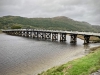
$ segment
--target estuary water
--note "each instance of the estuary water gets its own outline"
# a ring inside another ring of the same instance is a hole
[[[71,37],[67,36],[67,41],[65,42],[53,41],[53,42],[50,40],[42,40],[29,38],[16,36],[13,36],[2,33],[1,35],[0,33],[0,75],[36,75],[41,72],[46,70],[52,67],[63,64],[73,59],[77,59],[76,58],[84,56],[87,52],[89,48],[97,46],[99,46],[100,44],[98,43],[91,44],[87,45],[83,45],[83,40],[77,39],[77,44],[70,44],[70,38]]]

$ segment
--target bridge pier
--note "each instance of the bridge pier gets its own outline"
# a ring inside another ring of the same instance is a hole
[[[13,35],[16,35],[16,33],[17,32],[13,31]]]
[[[23,35],[27,37],[32,37],[32,32],[30,31],[25,31],[27,32],[23,32]]]
[[[23,37],[25,37],[25,31],[23,31],[22,34]]]
[[[22,36],[22,31],[18,31],[18,35],[21,36]]]
[[[32,31],[30,31],[30,37],[32,37]]]
[[[84,44],[88,44],[89,42],[90,36],[88,35],[84,35]]]
[[[100,35],[98,38],[100,39]]]
[[[42,39],[45,38],[45,33],[43,32],[38,32],[38,38]]]
[[[60,41],[66,41],[66,33],[60,33]]]
[[[19,31],[16,31],[16,35],[19,36]]]
[[[32,35],[33,38],[35,38],[35,32],[33,32]]]
[[[12,31],[11,30],[10,35],[13,35],[15,33]]]
[[[17,31],[15,31],[14,30],[13,35],[17,36]]]
[[[56,32],[52,33],[52,40],[58,40],[58,33],[54,33]]]
[[[13,31],[13,35],[17,36],[16,35],[16,31]]]
[[[49,32],[40,32],[42,31],[38,32],[38,37],[42,39],[51,39],[51,33]]]
[[[70,37],[71,35],[70,43],[76,43],[77,41],[77,34],[71,34]]]
[[[7,30],[7,34],[10,34],[9,30],[8,32]]]
[[[7,33],[11,35],[11,30],[10,32]]]
[[[38,34],[39,32],[38,31],[34,31],[33,34],[33,38],[38,38]]]
[[[41,32],[41,37],[42,39],[46,39],[46,33],[45,32]]]
[[[27,37],[31,37],[32,36],[32,32],[30,31],[27,32]]]
[[[51,39],[51,33],[50,32],[46,32],[45,35],[45,39]]]
[[[13,31],[12,32],[11,30],[10,35],[13,35]]]
[[[26,37],[29,37],[29,31],[26,31],[25,34]]]

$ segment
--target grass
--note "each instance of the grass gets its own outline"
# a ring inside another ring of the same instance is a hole
[[[50,69],[45,72],[43,72],[40,74],[37,75],[88,75],[92,73],[93,72],[98,71],[96,70],[100,69],[100,47],[96,47],[91,49],[93,51],[91,53],[81,58],[76,59],[67,63],[60,66],[54,67]]]

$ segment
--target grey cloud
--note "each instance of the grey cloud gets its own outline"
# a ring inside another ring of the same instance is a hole
[[[77,20],[84,21],[88,22],[92,24],[99,24],[100,26],[99,18],[100,20],[100,8],[99,10],[100,5],[100,1],[98,0],[0,0],[0,16],[11,15],[16,15],[26,17],[51,17],[60,16],[64,16]]]

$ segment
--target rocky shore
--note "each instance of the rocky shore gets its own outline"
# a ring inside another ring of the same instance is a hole
[[[89,75],[100,75],[100,70],[96,70],[98,71],[91,74]]]

